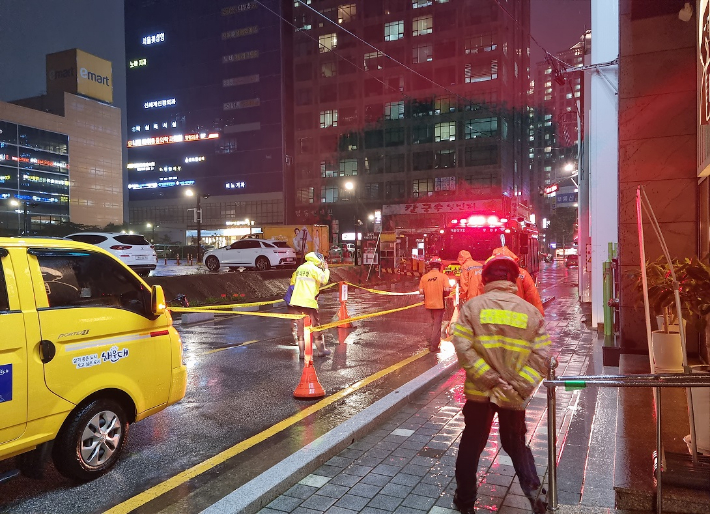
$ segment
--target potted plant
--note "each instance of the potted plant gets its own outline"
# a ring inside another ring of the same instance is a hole
[[[662,256],[655,261],[646,262],[646,270],[650,308],[660,321],[659,329],[652,334],[653,357],[656,364],[657,372],[682,371],[682,350],[678,322],[675,318],[676,310],[672,278],[669,265]],[[706,328],[710,311],[710,267],[697,257],[674,261],[673,265],[679,286],[679,294],[681,306],[681,315],[685,326],[691,326],[700,333]],[[698,449],[706,453],[710,453],[710,388],[692,388],[693,405]],[[640,291],[642,287],[639,271],[637,286]],[[701,372],[708,366],[699,366],[696,371]]]

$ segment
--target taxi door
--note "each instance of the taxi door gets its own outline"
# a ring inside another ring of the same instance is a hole
[[[0,339],[0,444],[19,438],[25,432],[27,423],[27,397],[28,391],[27,364],[27,343],[25,329],[25,316],[21,307],[12,260],[13,256],[19,260],[20,252],[14,252],[12,257],[7,249],[0,247],[0,333],[4,335]],[[28,322],[37,325],[36,313],[33,304],[27,308]]]
[[[150,289],[123,265],[105,254],[81,249],[28,249],[28,258],[30,262],[42,338],[40,352],[43,363],[46,385],[52,392],[76,404],[97,390],[113,388],[124,391],[131,396],[139,413],[166,403],[169,395],[171,372],[171,349],[167,315],[155,317],[151,314]]]

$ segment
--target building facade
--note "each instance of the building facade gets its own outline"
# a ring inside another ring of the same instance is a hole
[[[289,15],[291,2],[268,0],[261,3],[227,0],[213,2],[152,0],[125,1],[128,109],[128,175],[130,223],[151,223],[176,235],[195,228],[195,198],[194,194],[201,195],[202,227],[217,235],[247,218],[257,224],[283,223],[290,207],[283,193],[288,187],[288,170],[291,159],[291,71],[289,52],[290,30],[284,29],[280,16]],[[194,193],[191,198],[184,196],[188,188]]]
[[[355,230],[358,220],[366,224],[369,215],[383,208],[385,229],[440,227],[452,213],[435,212],[418,217],[407,213],[406,204],[431,200],[436,204],[458,200],[508,197],[508,204],[529,212],[530,191],[524,141],[526,93],[529,82],[529,0],[516,0],[505,3],[506,12],[495,2],[432,0],[347,1],[303,2],[294,7],[295,221],[302,223],[330,223],[335,239]]]
[[[530,90],[529,120],[530,124],[528,133],[532,197],[538,225],[543,228],[558,209],[577,209],[577,189],[579,135],[584,119],[579,113],[584,113],[583,96],[584,75],[580,72],[570,72],[575,68],[583,66],[584,58],[591,50],[591,31],[587,31],[576,44],[570,48],[536,64]],[[573,243],[573,239],[562,240],[560,232],[555,234],[554,230],[543,234],[543,247],[552,249]]]
[[[123,223],[123,203],[121,110],[110,104],[113,96],[111,63],[75,49],[47,56],[47,94],[10,103],[0,102],[0,228],[5,234],[24,233],[44,233],[44,225],[68,222],[97,226]]]

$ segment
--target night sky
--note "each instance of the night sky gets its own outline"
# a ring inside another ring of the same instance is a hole
[[[125,76],[125,57],[123,47],[123,2],[114,0],[3,0],[0,12],[0,46],[3,50],[3,72],[0,76],[0,100],[12,100],[41,94],[45,91],[44,68],[44,55],[50,53],[75,47],[79,47],[100,57],[113,61],[114,83],[119,90],[114,91],[118,105],[124,103],[118,99],[125,93],[119,82]],[[590,26],[590,0],[531,0],[531,33],[548,51],[555,53],[565,49],[576,43],[586,27]],[[540,48],[531,42],[531,68],[545,56]]]

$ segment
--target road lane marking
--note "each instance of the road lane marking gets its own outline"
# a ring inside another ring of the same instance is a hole
[[[219,348],[208,351],[203,354],[206,355],[226,350],[240,347],[258,342],[258,340],[250,340],[252,341],[247,341],[236,345]]]
[[[290,427],[301,421],[310,415],[334,403],[379,379],[391,373],[396,371],[430,353],[428,350],[423,350],[387,368],[367,377],[336,393],[277,423],[266,430],[243,441],[153,487],[125,501],[106,511],[105,514],[127,514],[166,493],[178,487],[192,479]]]

